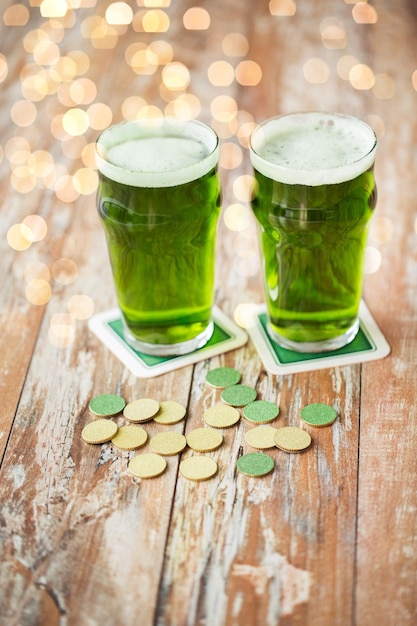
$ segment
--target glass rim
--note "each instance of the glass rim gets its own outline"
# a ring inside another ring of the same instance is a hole
[[[148,118],[133,120],[126,120],[113,124],[102,131],[95,141],[95,160],[98,171],[111,180],[134,187],[169,187],[187,183],[198,179],[216,167],[218,161],[219,147],[219,138],[215,130],[203,122],[195,119],[183,119],[165,116],[161,118]],[[110,161],[107,157],[107,150],[114,146],[122,143],[127,139],[134,137],[131,131],[135,128],[139,130],[141,138],[163,137],[166,129],[171,130],[171,137],[188,138],[202,142],[208,148],[208,153],[198,160],[186,165],[166,169],[159,171],[154,169],[144,170],[132,169]]]
[[[337,112],[321,111],[297,111],[299,112],[285,113],[269,118],[258,124],[249,137],[249,143],[250,159],[253,167],[261,173],[278,182],[289,184],[299,184],[309,186],[317,186],[325,184],[335,184],[352,180],[372,167],[375,160],[375,153],[378,141],[376,134],[370,125],[361,119],[352,115]],[[317,168],[301,168],[274,163],[263,157],[257,152],[263,143],[261,139],[256,146],[256,135],[261,132],[268,126],[272,125],[277,126],[280,121],[291,118],[301,118],[310,116],[323,116],[328,119],[343,118],[363,127],[372,139],[371,147],[357,159],[331,167]],[[319,182],[310,182],[315,178]]]

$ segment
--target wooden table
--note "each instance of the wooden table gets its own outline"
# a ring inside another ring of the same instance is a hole
[[[0,27],[1,280],[0,395],[1,502],[0,623],[8,626],[221,625],[402,626],[417,624],[417,265],[417,156],[417,13],[413,1],[336,2],[221,0],[193,3],[187,0],[134,3],[126,25],[108,25],[104,18],[108,2],[76,1],[64,17],[49,18],[46,6],[31,0],[29,10],[8,0],[2,4]],[[253,123],[283,112],[308,109],[338,110],[364,118],[374,126],[380,139],[376,167],[379,197],[371,234],[365,300],[391,347],[390,357],[369,363],[284,376],[268,374],[251,342],[232,352],[150,379],[137,378],[88,330],[87,317],[116,305],[104,237],[95,210],[95,177],[91,147],[101,128],[124,118],[167,111],[193,115],[215,127],[222,139],[221,171],[224,209],[240,203],[241,221],[219,225],[216,303],[232,318],[238,306],[263,301],[256,238],[242,176],[252,174],[245,142]],[[180,455],[169,459],[167,472],[155,480],[136,480],[126,468],[133,453],[122,452],[111,445],[89,446],[81,440],[81,429],[92,419],[87,403],[100,393],[119,393],[129,401],[136,398],[173,399],[187,406],[187,419],[173,428],[183,433],[202,425],[204,409],[219,400],[219,392],[204,384],[207,371],[222,364],[240,370],[243,383],[256,387],[259,397],[280,404],[278,425],[299,425],[299,410],[306,403],[323,402],[333,405],[340,415],[333,427],[315,431],[313,448],[297,456],[274,450],[275,472],[259,480],[236,473],[237,456],[250,450],[244,440],[247,422],[224,431],[225,443],[213,456],[220,463],[217,477],[203,483],[188,482],[178,474]]]

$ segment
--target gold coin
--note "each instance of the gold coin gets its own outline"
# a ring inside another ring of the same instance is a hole
[[[153,418],[154,421],[159,424],[169,425],[177,423],[183,419],[186,413],[186,407],[181,404],[177,402],[168,400],[159,403],[160,408],[157,414]]]
[[[296,427],[284,427],[282,428],[278,428],[274,437],[276,446],[282,450],[288,452],[300,452],[306,449],[310,446],[312,440],[310,434],[302,428]]]
[[[150,398],[143,398],[134,400],[126,405],[123,411],[124,417],[131,422],[138,423],[149,421],[154,417],[159,410],[159,402]]]
[[[228,405],[220,404],[207,408],[204,414],[204,421],[210,426],[217,428],[227,428],[237,423],[241,417],[238,409]]]
[[[110,441],[116,434],[118,430],[118,427],[116,423],[108,419],[102,418],[94,421],[86,425],[83,429],[81,435],[83,440],[91,444],[101,444]]]
[[[131,472],[131,473],[140,478],[150,478],[158,476],[165,471],[167,464],[165,459],[157,454],[148,453],[136,455],[129,463],[128,468]]]
[[[212,458],[203,456],[192,456],[183,460],[180,464],[180,472],[186,479],[197,481],[203,481],[212,477],[217,473],[218,467],[217,463]]]
[[[145,444],[147,440],[148,436],[146,432],[143,428],[135,426],[122,426],[111,440],[113,444],[118,448],[129,451],[139,448]]]
[[[251,429],[246,432],[245,437],[245,441],[251,446],[255,448],[263,450],[264,449],[274,448],[276,446],[274,437],[277,429],[271,426],[262,425]]]
[[[150,443],[151,449],[156,453],[169,456],[180,453],[186,446],[187,442],[185,436],[179,433],[172,431],[158,433],[151,438]]]
[[[223,441],[223,436],[219,431],[211,428],[198,428],[188,433],[186,437],[188,446],[195,451],[200,452],[209,452],[219,447]]]

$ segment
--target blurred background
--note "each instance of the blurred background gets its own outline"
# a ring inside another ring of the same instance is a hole
[[[279,113],[305,109],[337,110],[362,117],[376,130],[381,150],[389,151],[391,142],[409,141],[406,123],[403,137],[390,137],[389,117],[402,114],[402,102],[414,98],[417,107],[417,48],[414,29],[417,8],[413,0],[375,0],[371,1],[333,0],[275,0],[243,3],[238,0],[215,0],[199,2],[184,0],[32,0],[18,3],[5,0],[0,9],[0,100],[2,107],[0,138],[1,189],[9,197],[1,212],[2,247],[6,244],[22,256],[18,278],[28,303],[42,307],[58,292],[64,304],[50,319],[49,341],[62,348],[73,342],[76,320],[87,320],[97,308],[93,291],[88,294],[77,291],[77,279],[85,261],[74,232],[69,227],[73,212],[92,211],[87,226],[95,223],[94,207],[97,178],[94,161],[94,140],[103,129],[119,120],[169,115],[203,120],[215,129],[221,138],[220,169],[223,186],[223,209],[221,231],[226,231],[232,244],[234,281],[248,287],[247,302],[234,302],[233,316],[244,327],[247,313],[259,292],[259,259],[250,206],[252,179],[247,150],[248,138],[256,123]],[[380,197],[367,252],[367,274],[376,274],[383,263],[384,246],[393,238],[395,217],[390,210],[390,196],[399,180],[394,168],[390,183],[385,170],[376,173],[385,179],[384,197]],[[387,48],[381,56],[375,42],[385,41]],[[414,237],[417,231],[417,220],[410,227]],[[409,24],[410,32],[404,35],[404,24]]]

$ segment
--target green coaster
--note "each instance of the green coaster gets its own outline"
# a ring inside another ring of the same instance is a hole
[[[248,332],[262,361],[265,368],[269,373],[277,375],[284,375],[371,361],[386,357],[390,351],[390,347],[363,301],[361,301],[359,312],[360,327],[358,333],[352,342],[342,348],[330,352],[314,353],[301,353],[286,349],[280,346],[269,337],[266,327],[267,318],[265,305],[261,305],[255,308],[252,320]]]
[[[126,404],[125,400],[122,397],[115,394],[103,394],[97,396],[90,401],[89,406],[90,411],[96,415],[103,417],[108,417],[119,414],[124,408]]]
[[[228,367],[219,367],[214,369],[207,372],[206,378],[206,382],[211,386],[217,388],[225,388],[230,386],[235,385],[239,382],[241,378],[241,374],[236,369]]]
[[[94,315],[89,321],[89,328],[135,376],[146,378],[157,376],[175,370],[238,348],[245,344],[248,338],[246,333],[218,307],[214,305],[213,312],[214,331],[211,338],[205,346],[189,354],[177,356],[161,357],[149,355],[138,351],[133,348],[125,341],[123,333],[123,325],[120,311],[115,309]]]
[[[221,395],[221,399],[227,404],[236,407],[241,407],[246,405],[254,401],[257,395],[256,390],[248,386],[238,384],[225,388]]]
[[[274,420],[278,416],[279,412],[279,407],[275,404],[271,402],[263,400],[256,400],[246,405],[243,410],[243,416],[248,420],[255,423],[262,424],[268,423]]]
[[[242,473],[248,476],[255,477],[263,476],[271,472],[274,468],[274,462],[273,458],[266,454],[259,452],[247,453],[240,457],[237,462],[237,469]]]
[[[337,411],[332,406],[320,403],[314,403],[305,406],[301,411],[301,419],[307,424],[314,426],[321,427],[333,424],[337,416]]]

